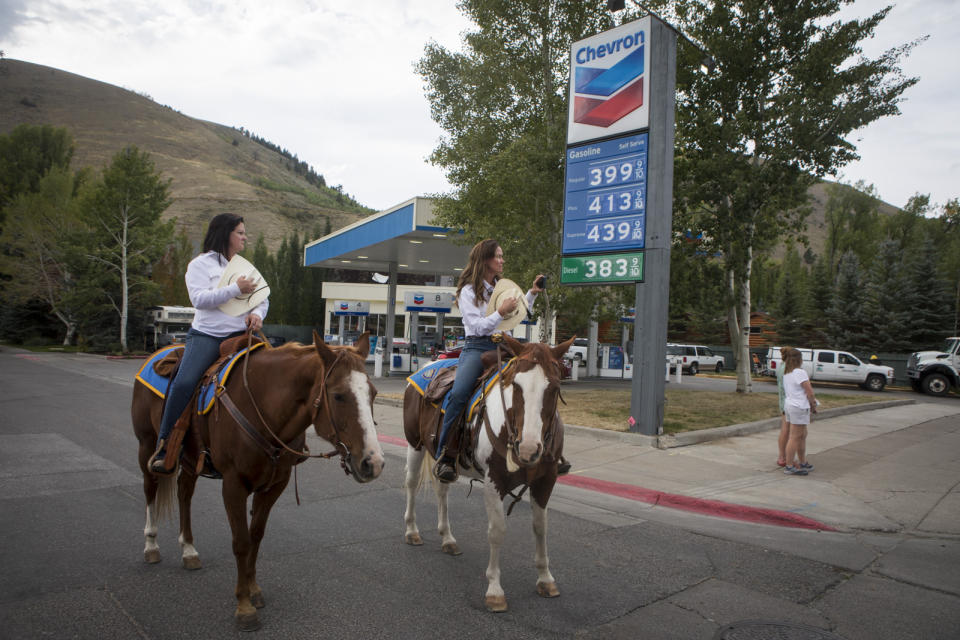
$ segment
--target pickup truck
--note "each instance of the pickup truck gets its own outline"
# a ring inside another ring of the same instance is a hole
[[[803,358],[802,366],[812,381],[843,382],[857,384],[866,390],[881,391],[894,380],[894,370],[890,367],[865,363],[855,356],[847,352],[825,349],[810,349],[800,348]],[[783,366],[779,347],[771,347],[767,354],[767,368],[775,374],[778,368]]]
[[[960,336],[947,338],[940,350],[916,352],[911,355],[907,364],[907,374],[912,388],[916,391],[938,396],[944,396],[948,394],[951,388],[960,389]]]

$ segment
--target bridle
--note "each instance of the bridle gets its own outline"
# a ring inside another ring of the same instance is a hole
[[[261,412],[248,383],[247,370],[250,353],[245,354],[243,370],[243,383],[250,401],[261,423],[271,437],[280,446],[274,446],[251,424],[228,395],[225,388],[221,384],[217,389],[217,395],[244,433],[266,453],[276,467],[281,455],[285,452],[293,454],[298,463],[310,458],[318,458],[329,459],[339,454],[341,466],[347,475],[356,475],[352,462],[352,455],[344,443],[339,429],[330,409],[330,404],[327,394],[327,383],[329,376],[346,355],[344,351],[338,350],[333,363],[327,368],[318,352],[322,371],[320,388],[312,404],[314,408],[311,424],[317,425],[317,418],[323,408],[333,431],[334,449],[330,452],[313,455],[308,453],[304,442],[304,451],[297,451],[282,440],[271,427]],[[248,333],[248,351],[252,343],[252,334]]]
[[[497,453],[506,459],[508,455],[512,455],[513,461],[518,467],[531,468],[539,464],[539,459],[531,463],[522,463],[519,454],[519,446],[522,440],[506,407],[505,400],[505,380],[507,371],[503,368],[499,344],[503,341],[502,334],[494,334],[491,339],[497,346],[497,369],[499,373],[499,382],[501,403],[504,419],[504,427],[507,437],[507,441],[505,445],[501,443],[500,439],[494,434],[486,411],[483,412],[484,425],[488,438]],[[543,424],[542,435],[544,451],[556,428],[555,411],[550,420],[550,424]],[[507,369],[516,361],[516,357],[507,363]]]

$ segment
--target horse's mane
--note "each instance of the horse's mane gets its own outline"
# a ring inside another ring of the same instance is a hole
[[[284,354],[289,354],[297,358],[306,356],[316,354],[316,346],[313,344],[303,344],[295,341],[291,341],[273,349]],[[344,345],[327,345],[331,350],[338,351],[344,351],[356,358],[360,358],[353,347]]]

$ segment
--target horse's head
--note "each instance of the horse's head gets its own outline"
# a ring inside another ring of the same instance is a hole
[[[322,365],[318,370],[311,394],[315,399],[314,427],[318,435],[326,439],[334,445],[341,455],[345,469],[359,482],[367,482],[378,477],[384,467],[384,456],[377,436],[373,414],[373,401],[377,392],[370,381],[365,368],[365,360],[369,352],[369,333],[364,333],[354,347],[329,347],[315,331],[314,344]]]
[[[517,437],[513,448],[517,463],[522,466],[532,466],[538,462],[544,451],[546,437],[554,427],[560,389],[561,369],[559,360],[573,343],[573,338],[553,348],[541,343],[521,343],[504,333],[505,346],[516,356],[513,364],[504,374],[503,389],[512,389],[512,402],[508,417],[508,431]]]

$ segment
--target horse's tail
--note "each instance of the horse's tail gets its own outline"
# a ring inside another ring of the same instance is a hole
[[[158,521],[172,519],[174,512],[177,474],[172,475],[158,477],[158,488],[154,503],[154,512]]]
[[[408,476],[412,470],[410,466],[412,458],[418,453],[420,454],[419,471],[416,475],[416,485],[408,488],[417,494],[425,488],[425,478],[429,478],[431,485],[435,491],[439,482],[433,473],[432,466],[434,462],[431,455],[425,448],[417,452],[409,446],[405,471],[405,476]]]

